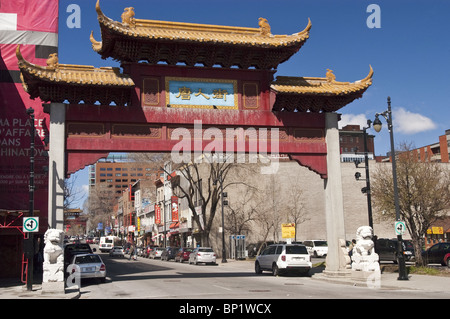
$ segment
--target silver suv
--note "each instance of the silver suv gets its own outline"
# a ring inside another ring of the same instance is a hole
[[[275,277],[276,276],[283,272],[299,272],[307,275],[312,267],[312,264],[310,260],[310,256],[305,246],[296,244],[275,244],[269,246],[265,249],[262,252],[256,259],[255,264],[255,270],[256,274],[261,274],[263,270],[271,271]]]

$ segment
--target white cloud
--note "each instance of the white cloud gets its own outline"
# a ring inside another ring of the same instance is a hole
[[[436,129],[437,125],[429,118],[418,113],[414,113],[400,107],[393,110],[393,120],[394,130],[401,133],[408,134],[413,134],[431,130]]]
[[[367,119],[365,114],[342,114],[341,119],[338,123],[339,129],[342,129],[344,126],[349,125],[360,125],[360,128],[367,127]]]

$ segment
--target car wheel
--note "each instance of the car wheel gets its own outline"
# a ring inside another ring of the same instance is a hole
[[[255,273],[258,274],[262,274],[262,270],[258,262],[256,262],[255,265]]]
[[[272,267],[272,272],[273,276],[278,276],[279,274],[279,270],[278,266],[274,263]]]

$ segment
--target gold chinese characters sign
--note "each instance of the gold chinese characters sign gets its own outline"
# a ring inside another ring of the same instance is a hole
[[[165,81],[166,95],[166,104],[170,105],[170,107],[220,109],[238,109],[237,86],[237,81],[233,80],[211,79],[192,78],[166,77]]]

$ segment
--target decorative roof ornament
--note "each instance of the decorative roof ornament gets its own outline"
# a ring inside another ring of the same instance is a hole
[[[51,53],[46,61],[47,66],[46,69],[49,70],[56,70],[59,66],[59,62],[58,58],[57,53]]]
[[[270,36],[271,34],[271,28],[269,24],[267,19],[260,17],[258,22],[260,33],[263,36]]]
[[[326,75],[326,79],[328,83],[339,84],[348,84],[351,82],[340,82],[336,81],[336,77],[331,69],[327,69]]]
[[[136,26],[136,22],[134,17],[135,15],[134,8],[132,7],[126,7],[124,10],[124,11],[121,16],[122,22],[123,25],[127,25],[132,28],[135,28]]]

